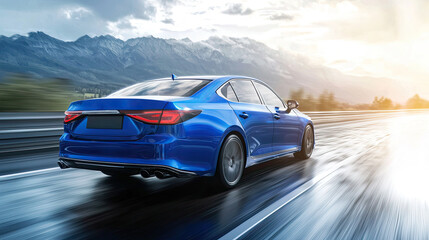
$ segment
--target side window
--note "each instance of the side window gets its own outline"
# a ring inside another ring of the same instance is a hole
[[[228,83],[221,88],[219,93],[224,97],[229,100],[232,101],[238,102],[237,96],[235,94],[230,83]]]
[[[258,82],[254,81],[255,85],[261,94],[264,100],[266,105],[274,106],[277,107],[284,107],[283,101],[270,89],[266,86]]]
[[[244,102],[248,103],[261,104],[261,102],[256,90],[250,80],[232,80],[230,82],[234,90],[237,95],[239,102]]]

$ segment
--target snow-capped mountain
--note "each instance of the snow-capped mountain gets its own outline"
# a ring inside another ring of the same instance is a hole
[[[393,80],[350,76],[333,69],[312,64],[304,58],[272,49],[262,43],[246,38],[228,38],[212,37],[205,41],[193,42],[188,39],[177,40],[148,37],[135,38],[124,41],[108,35],[95,37],[83,36],[72,42],[63,41],[52,37],[42,32],[30,32],[28,36],[14,35],[10,37],[0,36],[0,78],[6,74],[13,73],[28,73],[38,77],[58,77],[71,79],[75,85],[84,86],[99,86],[113,90],[144,80],[161,77],[167,77],[174,73],[178,75],[217,75],[228,74],[252,76],[267,82],[286,98],[292,89],[305,88],[310,94],[317,94],[325,90],[333,91],[340,100],[352,102],[370,102],[375,95],[395,96],[399,99],[408,97]]]

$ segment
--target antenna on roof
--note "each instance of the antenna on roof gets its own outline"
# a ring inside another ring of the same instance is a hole
[[[174,74],[171,75],[173,81],[178,77]]]

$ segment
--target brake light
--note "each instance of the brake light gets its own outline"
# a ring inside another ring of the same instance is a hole
[[[159,122],[159,120],[162,114],[162,110],[157,110],[153,111],[120,111],[126,114],[128,116],[137,120],[150,124],[158,124]],[[127,112],[132,112],[130,113]]]
[[[65,114],[66,115],[64,119],[64,123],[66,123],[66,124],[71,122],[75,120],[81,116],[82,115],[82,111],[66,111]]]
[[[164,110],[161,117],[159,124],[165,125],[169,125],[176,124],[182,122],[180,110]]]
[[[148,111],[120,111],[130,117],[139,121],[149,124],[174,125],[186,121],[198,115],[202,110],[150,110]]]

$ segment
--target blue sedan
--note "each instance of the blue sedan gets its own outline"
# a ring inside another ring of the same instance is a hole
[[[199,176],[209,176],[219,187],[230,188],[236,186],[242,176],[244,168],[269,160],[293,153],[297,158],[306,159],[311,156],[314,146],[314,127],[310,118],[297,110],[299,104],[294,100],[290,100],[285,104],[282,100],[267,84],[260,80],[241,76],[214,76],[176,77],[144,81],[118,91],[104,98],[72,102],[65,114],[64,125],[64,133],[60,139],[59,167],[64,168],[81,168],[101,171],[109,176],[120,177],[140,174],[145,178],[155,176],[159,178]]]

